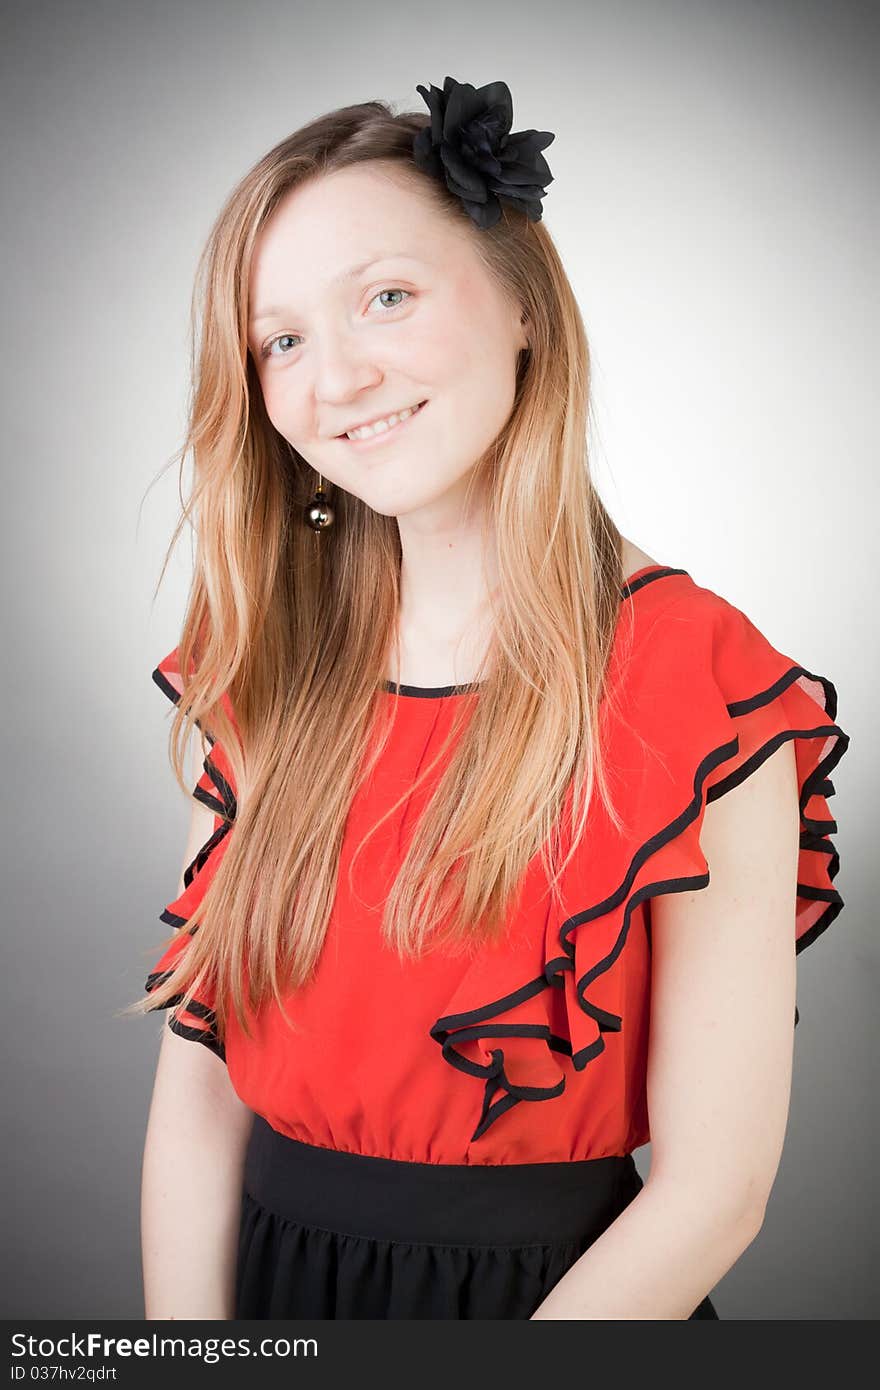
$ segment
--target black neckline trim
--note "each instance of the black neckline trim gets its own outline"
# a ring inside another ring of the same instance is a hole
[[[424,687],[408,684],[397,685],[388,679],[383,679],[381,688],[385,692],[405,697],[435,699],[479,690],[483,682],[474,682],[436,687]],[[620,592],[621,600],[628,598],[650,583],[656,580],[675,575],[689,575],[685,569],[659,565],[637,571],[632,580],[624,582]]]

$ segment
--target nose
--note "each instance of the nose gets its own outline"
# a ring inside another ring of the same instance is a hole
[[[382,369],[360,349],[356,348],[348,335],[341,333],[328,334],[315,350],[314,391],[316,403],[331,407],[347,404],[364,389],[374,385],[382,379]]]

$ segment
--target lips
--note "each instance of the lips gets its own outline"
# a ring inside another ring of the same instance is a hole
[[[417,404],[416,408],[403,421],[399,420],[387,429],[362,438],[350,439],[346,431],[336,437],[351,445],[365,445],[378,441],[395,434],[418,415],[428,402],[424,400]],[[377,420],[385,419],[389,416],[378,416],[374,421],[362,422],[364,424],[350,427],[354,429],[362,428],[368,424],[373,424]],[[392,410],[389,415],[398,413]],[[410,407],[402,407],[406,409]]]

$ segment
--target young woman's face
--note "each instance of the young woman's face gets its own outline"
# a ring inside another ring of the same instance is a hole
[[[426,507],[441,514],[463,495],[468,474],[508,420],[513,405],[518,352],[528,344],[518,308],[509,305],[479,259],[466,229],[450,225],[419,192],[387,174],[387,166],[374,164],[333,172],[289,193],[261,233],[252,264],[249,291],[249,341],[268,415],[276,429],[318,473],[384,515],[402,516]],[[424,403],[415,415],[385,434],[361,442],[348,440],[346,430]]]

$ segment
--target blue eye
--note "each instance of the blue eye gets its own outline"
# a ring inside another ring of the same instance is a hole
[[[275,343],[287,339],[296,337],[296,335],[288,335],[278,335],[268,343],[266,344],[261,353],[261,357],[267,357],[271,355],[271,349]]]
[[[398,288],[381,290],[374,298],[379,298],[381,294],[403,295],[409,297],[411,292]],[[387,307],[395,308],[400,306],[395,304]]]
[[[281,334],[276,336],[265,344],[260,353],[261,358],[267,358],[272,355],[272,349],[276,343],[291,339],[296,339],[298,335]],[[372,303],[382,295],[400,295],[409,298],[412,292],[396,287],[379,291],[371,302]],[[400,307],[399,302],[385,307],[392,310]],[[290,355],[284,351],[281,355]]]

